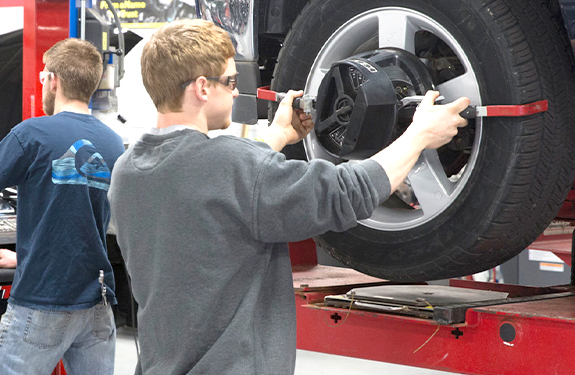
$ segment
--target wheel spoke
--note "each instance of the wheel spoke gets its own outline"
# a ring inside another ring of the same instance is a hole
[[[418,160],[414,167],[408,175],[409,181],[425,216],[433,215],[441,211],[450,201],[450,195],[454,192],[455,184],[448,179],[440,162],[438,154],[436,150],[424,150]]]
[[[446,98],[446,102],[450,102],[464,95],[470,98],[472,104],[480,104],[479,94],[477,88],[477,82],[476,77],[467,71],[466,73],[447,81],[437,85],[436,89],[440,92],[440,94]]]
[[[387,12],[378,16],[379,47],[394,47],[403,49],[413,53],[415,53],[415,34],[417,30],[411,23],[408,15],[400,12]]]
[[[334,111],[329,117],[324,120],[323,121],[318,119],[317,124],[316,122],[315,127],[316,133],[321,134],[327,131],[331,128],[332,128],[334,124],[337,124],[337,115]]]
[[[308,78],[309,79],[307,83],[306,82],[306,87],[311,87],[315,88],[313,91],[313,95],[317,95],[317,90],[319,87],[324,77],[327,73],[329,71],[329,67],[325,68],[318,69],[316,73]],[[306,91],[306,95],[307,94],[311,93]]]

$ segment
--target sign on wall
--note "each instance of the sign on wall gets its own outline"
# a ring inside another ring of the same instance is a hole
[[[110,0],[117,12],[123,27],[128,28],[153,28],[158,27],[167,22],[180,19],[189,19],[196,18],[195,1],[191,0]],[[113,20],[113,16],[108,4],[105,0],[98,0],[97,7],[102,15],[109,20]]]

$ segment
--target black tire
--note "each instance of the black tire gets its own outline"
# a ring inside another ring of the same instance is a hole
[[[432,219],[420,225],[391,230],[377,229],[362,224],[344,233],[327,232],[315,241],[337,260],[364,273],[396,281],[423,281],[469,275],[498,265],[518,254],[537,238],[556,215],[572,185],[574,177],[574,107],[571,102],[575,92],[572,50],[558,17],[540,2],[517,0],[372,0],[317,0],[309,3],[292,26],[280,54],[272,83],[272,90],[306,89],[306,81],[316,58],[327,40],[349,20],[366,12],[389,7],[417,12],[440,24],[461,46],[477,79],[481,104],[523,104],[545,99],[550,103],[547,112],[526,117],[485,119],[474,138],[481,140],[473,146],[476,160],[461,191],[446,208]]]

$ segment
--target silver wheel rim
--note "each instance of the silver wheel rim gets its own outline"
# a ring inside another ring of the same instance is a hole
[[[452,34],[436,21],[425,14],[406,8],[388,7],[371,10],[358,15],[341,26],[326,42],[312,65],[306,84],[305,94],[316,95],[323,77],[329,70],[333,62],[344,59],[352,55],[356,49],[375,34],[379,35],[379,48],[390,47],[400,48],[415,54],[415,34],[420,31],[427,31],[438,37],[454,51],[464,68],[464,74],[440,84],[435,88],[450,102],[464,95],[471,99],[471,104],[480,105],[481,99],[477,79],[470,63],[463,49]],[[370,218],[358,223],[376,230],[395,231],[407,230],[421,226],[437,217],[454,203],[468,181],[476,163],[479,146],[481,142],[482,125],[481,120],[476,120],[476,132],[470,155],[466,165],[456,177],[449,177],[445,174],[436,150],[425,150],[407,177],[407,181],[419,201],[420,207],[410,210],[390,208],[383,205],[378,207]],[[303,141],[308,159],[322,159],[338,163],[338,159],[323,149],[314,132]]]

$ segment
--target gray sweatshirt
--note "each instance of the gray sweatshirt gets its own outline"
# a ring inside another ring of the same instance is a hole
[[[368,218],[376,207],[390,195],[390,183],[382,167],[373,161],[335,166],[319,159],[309,162],[289,160],[263,143],[227,136],[212,138],[190,128],[173,127],[144,136],[119,158],[114,169],[109,196],[119,244],[131,277],[134,296],[139,305],[138,317],[141,354],[137,374],[294,374],[296,348],[295,303],[287,242],[306,239],[330,230],[343,231],[356,225],[358,219]]]

